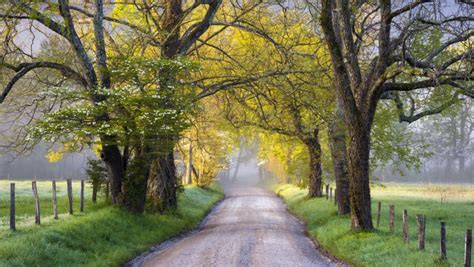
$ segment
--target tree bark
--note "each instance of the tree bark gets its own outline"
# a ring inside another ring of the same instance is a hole
[[[147,184],[150,171],[150,159],[142,155],[133,159],[129,164],[126,176],[125,176],[123,184],[123,198],[122,205],[129,211],[133,213],[141,213],[144,211],[147,191]]]
[[[156,136],[157,139],[163,138],[165,148],[157,149],[166,152],[159,152],[153,159],[149,169],[146,198],[147,198],[147,210],[162,212],[168,209],[175,209],[177,206],[177,201],[176,192],[178,179],[176,175],[176,169],[174,161],[174,153],[173,151],[174,145],[167,142],[174,142],[174,139],[178,139],[178,136],[172,137],[164,137]],[[164,2],[164,13],[162,23],[162,31],[165,33],[162,42],[161,53],[162,59],[175,59],[178,54],[180,43],[180,36],[181,20],[184,14],[182,8],[182,0],[168,0]],[[160,90],[167,90],[170,97],[174,94],[174,86],[176,82],[176,77],[173,69],[164,68],[160,73]],[[164,108],[172,108],[173,101],[169,96],[161,99],[161,106]]]
[[[147,199],[149,211],[162,212],[168,209],[177,209],[177,195],[176,191],[177,187],[176,169],[174,161],[174,156],[173,152],[169,152],[169,153],[157,156],[152,164],[148,180]]]
[[[373,229],[371,210],[370,183],[369,180],[369,163],[370,141],[370,127],[366,124],[358,123],[356,127],[352,127],[349,132],[350,140],[350,145],[348,150],[349,154],[349,185],[351,213],[351,225],[353,230],[369,230]]]
[[[113,204],[120,205],[122,201],[122,185],[124,174],[122,158],[120,151],[118,147],[114,145],[110,146],[108,145],[104,145],[101,154],[102,159],[105,163],[108,171],[108,175],[110,183],[110,187],[111,201]]]
[[[360,79],[358,63],[350,58],[347,62],[344,58],[343,53],[354,54],[352,34],[347,26],[350,22],[350,10],[348,1],[337,1],[337,9],[335,1],[323,0],[321,7],[320,22],[331,58],[332,67],[334,72],[334,80],[338,101],[341,101],[344,112],[345,122],[350,139],[348,151],[349,167],[349,186],[351,213],[351,225],[353,230],[373,230],[370,195],[369,174],[370,131],[377,101],[377,94],[372,95],[371,85],[372,77],[380,77],[387,67],[388,53],[387,41],[390,37],[389,17],[390,13],[390,3],[386,1],[379,1],[382,5],[381,12],[382,19],[379,46],[379,58],[372,71],[365,83]],[[336,32],[334,25],[342,25],[346,27],[339,27]],[[337,18],[333,17],[333,13],[340,14]],[[342,38],[346,48],[343,52]],[[342,35],[340,31],[345,31]]]
[[[221,3],[221,0],[217,0],[206,2],[209,6],[204,19],[200,22],[191,26],[195,30],[185,32],[182,38],[180,36],[181,27],[183,22],[183,17],[187,15],[183,10],[183,0],[166,0],[164,3],[164,12],[160,31],[164,32],[161,49],[161,56],[165,59],[174,59],[180,55],[184,55],[191,44],[195,42],[208,28],[210,23]],[[166,148],[167,152],[159,155],[153,160],[153,165],[150,170],[148,181],[148,198],[151,205],[151,209],[157,211],[163,211],[167,209],[175,209],[177,206],[177,199],[176,195],[177,185],[176,169],[174,159],[173,146]],[[160,90],[168,90],[169,96],[174,95],[174,86],[176,83],[176,75],[172,69],[164,68],[160,73]],[[169,108],[173,104],[172,99],[164,98],[162,104],[162,108]],[[175,142],[179,137],[178,135],[171,137],[165,137],[165,142]]]
[[[342,108],[338,102],[334,119],[331,123],[328,129],[329,143],[333,163],[336,185],[336,197],[338,208],[338,212],[340,215],[349,214],[350,210],[349,189],[348,164],[347,159],[346,136],[344,126],[344,120]]]
[[[309,155],[309,163],[310,171],[308,185],[308,197],[322,197],[321,190],[322,179],[321,156],[321,147],[319,141],[318,135],[319,133],[319,129],[315,129],[312,136],[306,139],[305,143],[307,147]]]

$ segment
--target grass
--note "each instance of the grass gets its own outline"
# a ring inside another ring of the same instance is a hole
[[[306,199],[307,191],[292,185],[278,185],[275,190],[286,202],[291,211],[307,223],[307,228],[311,237],[317,240],[323,248],[327,250],[336,257],[354,266],[463,266],[464,240],[465,229],[473,227],[474,217],[474,186],[430,186],[389,184],[384,187],[377,186],[372,188],[372,207],[375,223],[375,213],[378,200],[382,202],[382,209],[380,227],[372,232],[363,232],[355,233],[350,231],[350,216],[337,216],[336,206],[324,199]],[[426,251],[417,250],[417,235],[416,214],[426,214]],[[439,260],[439,230],[440,221],[446,221],[447,237],[447,261]],[[402,209],[408,209],[410,244],[405,244],[402,239]],[[389,212],[388,205],[395,204],[395,233],[389,233]]]
[[[61,190],[58,197],[58,202],[60,213],[58,221],[52,219],[52,207],[49,189],[51,182],[38,182],[38,187],[42,212],[42,225],[38,226],[34,225],[34,208],[31,191],[31,182],[16,182],[17,192],[17,208],[21,223],[17,225],[18,231],[12,232],[8,230],[8,202],[7,191],[8,183],[3,181],[0,185],[0,266],[116,266],[124,263],[148,249],[153,245],[196,227],[212,206],[223,197],[222,190],[215,185],[208,189],[204,189],[193,186],[187,186],[184,192],[179,195],[179,207],[176,212],[162,215],[157,214],[133,215],[114,207],[108,206],[103,202],[93,205],[90,200],[90,190],[86,190],[85,213],[79,213],[79,200],[75,198],[75,212],[74,216],[66,215],[67,207],[66,186],[62,182],[57,185]],[[78,189],[80,183],[74,183],[73,188]],[[74,189],[74,194],[78,197],[79,191]]]
[[[35,212],[34,201],[31,184],[31,181],[6,181],[0,181],[0,239],[3,232],[1,230],[7,229],[9,225],[10,199],[10,183],[15,182],[16,216],[16,220],[17,228],[23,228],[34,224],[34,216]],[[37,184],[40,200],[41,221],[48,222],[53,218],[52,193],[52,185],[50,181],[38,181]],[[61,219],[70,217],[68,213],[69,207],[67,193],[66,181],[57,181],[57,190],[58,212]],[[99,198],[99,203],[93,205],[91,198],[92,189],[86,181],[85,188],[85,201],[84,205],[85,211],[95,211],[106,206],[103,200]],[[75,213],[79,213],[80,203],[80,181],[73,181],[73,209]]]

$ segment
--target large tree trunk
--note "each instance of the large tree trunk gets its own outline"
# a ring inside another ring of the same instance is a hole
[[[147,188],[147,181],[149,176],[150,170],[150,158],[145,154],[141,154],[143,155],[136,156],[130,163],[127,169],[127,172],[123,184],[123,206],[128,210],[133,213],[141,213],[144,211],[146,198]]]
[[[148,179],[147,198],[148,205],[150,210],[162,212],[168,209],[175,209],[177,206],[177,180],[173,149],[174,145],[169,146],[169,142],[174,142],[180,137],[176,136],[174,137],[165,137],[165,144],[167,152],[154,157],[150,170]],[[165,32],[162,44],[161,55],[163,59],[173,59],[178,55],[181,20],[183,15],[182,4],[182,0],[168,0],[164,2],[164,14],[162,24],[162,30]],[[174,94],[174,86],[176,83],[176,75],[172,69],[164,68],[160,72],[160,90],[168,90],[170,96]],[[161,99],[161,104],[163,108],[172,108],[173,100],[166,97]]]
[[[148,173],[149,173],[149,159],[147,156],[148,151],[137,152],[137,154],[131,161],[126,171],[125,168],[125,164],[121,155],[120,151],[117,146],[104,146],[101,155],[102,158],[106,164],[108,171],[108,175],[110,183],[110,191],[112,203],[122,207],[133,213],[142,213],[144,210]]]
[[[361,123],[360,120],[349,129],[350,145],[348,150],[349,154],[349,172],[350,178],[349,183],[351,214],[351,221],[352,229],[357,230],[369,230],[373,229],[371,210],[370,181],[369,183],[369,165],[370,143],[370,127],[369,123]]]
[[[315,129],[312,137],[306,139],[305,143],[307,147],[309,155],[309,163],[310,171],[308,185],[308,197],[318,197],[322,196],[321,186],[322,182],[321,154],[321,148],[318,136],[319,130]]]
[[[108,171],[108,175],[110,183],[110,188],[111,200],[112,204],[121,205],[122,199],[122,183],[124,175],[124,171],[121,153],[118,147],[114,145],[104,145],[102,149],[101,156],[102,159],[105,163]]]
[[[348,168],[346,144],[346,136],[345,134],[343,112],[341,107],[338,103],[334,119],[331,123],[328,129],[329,142],[335,176],[336,186],[336,198],[338,206],[338,212],[340,215],[349,214],[350,210],[349,189],[349,183]]]
[[[151,170],[148,181],[147,198],[148,206],[151,211],[155,211],[162,212],[168,209],[177,209],[177,192],[176,194],[177,184],[176,169],[174,161],[174,156],[173,152],[169,152],[162,155],[158,155],[152,163]]]

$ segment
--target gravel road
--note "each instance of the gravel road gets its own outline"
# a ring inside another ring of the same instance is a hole
[[[132,264],[136,266],[174,266],[178,267],[193,266],[336,266],[336,264],[319,252],[311,241],[305,234],[304,226],[286,210],[286,207],[280,199],[272,193],[258,187],[241,185],[239,186],[225,187],[226,198],[215,207],[212,212],[208,215],[199,229],[182,238],[163,243],[147,255],[142,256],[140,260]]]

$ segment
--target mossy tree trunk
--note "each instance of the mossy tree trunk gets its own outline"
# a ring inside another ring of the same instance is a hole
[[[168,153],[163,155],[158,155],[154,160],[150,169],[151,170],[149,174],[148,183],[147,196],[148,202],[147,206],[150,211],[158,212],[162,212],[168,209],[177,209],[177,179],[173,153]]]
[[[349,191],[349,181],[348,166],[346,142],[346,136],[344,126],[344,120],[342,108],[338,102],[334,119],[330,124],[328,129],[329,145],[333,164],[336,186],[336,197],[339,215],[349,214],[350,210]]]
[[[371,199],[370,192],[369,169],[370,135],[370,129],[364,125],[360,125],[356,127],[353,127],[349,134],[350,140],[348,152],[349,152],[349,175],[350,179],[349,186],[349,190],[351,213],[351,224],[353,229],[364,229],[368,230],[373,228],[371,212]]]
[[[307,148],[309,156],[309,171],[308,192],[308,197],[321,197],[322,176],[321,159],[321,147],[319,141],[319,129],[314,129],[312,136],[305,138],[304,142]]]

